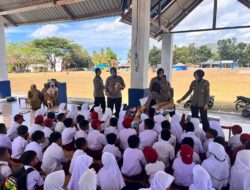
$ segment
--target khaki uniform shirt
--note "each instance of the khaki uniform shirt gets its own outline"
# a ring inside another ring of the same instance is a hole
[[[200,107],[204,107],[204,105],[209,103],[210,93],[210,86],[208,81],[203,79],[199,82],[195,80],[193,81],[192,82],[187,93],[181,98],[181,100],[185,100],[193,91],[193,95],[191,105],[194,106]]]
[[[105,86],[105,90],[107,94],[108,98],[113,98],[111,99],[120,98],[122,97],[121,90],[124,89],[125,88],[125,84],[123,79],[121,79],[123,78],[119,76],[113,77],[111,76],[107,78]],[[118,89],[116,88],[117,84],[120,84],[121,85],[122,89]]]
[[[104,89],[104,86],[102,78],[99,76],[95,76],[94,81],[93,79],[94,87],[94,97],[104,97],[104,91],[103,93]]]

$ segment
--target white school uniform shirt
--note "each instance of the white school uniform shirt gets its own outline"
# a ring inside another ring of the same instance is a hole
[[[140,149],[134,148],[136,149],[128,148],[124,151],[123,160],[123,164],[121,170],[122,174],[126,175],[127,176],[135,176],[141,173],[142,171],[142,166],[146,165],[146,161],[143,153]]]
[[[21,125],[19,123],[15,122],[14,122],[10,125],[12,126],[8,129],[7,134],[7,136],[12,140],[13,140],[18,136],[17,132],[17,128]]]
[[[204,153],[203,147],[201,141],[194,133],[195,132],[185,132],[187,133],[183,133],[181,136],[181,139],[184,139],[186,137],[191,137],[194,141],[194,150],[197,154],[201,154]]]
[[[58,121],[55,127],[55,132],[57,132],[62,133],[65,128],[64,123],[60,121]]]
[[[45,126],[43,130],[45,137],[45,142],[42,144],[41,145],[43,149],[44,149],[49,146],[49,142],[50,144],[49,140],[50,136],[53,132],[50,128],[46,127]]]
[[[112,153],[115,157],[117,159],[121,159],[122,157],[121,153],[118,147],[117,147],[114,145],[108,144],[104,146],[103,151],[103,152],[107,152]]]
[[[62,144],[65,145],[66,145],[72,142],[74,139],[76,132],[77,132],[75,127],[68,127],[70,128],[65,128],[62,133]]]
[[[107,137],[107,135],[113,133],[117,135],[118,135],[118,129],[117,131],[116,127],[111,126],[106,128],[105,128],[104,133]]]
[[[211,139],[206,139],[203,144],[203,148],[205,153],[207,154],[208,150],[208,145],[209,143],[214,141],[214,138],[209,138]]]
[[[230,150],[234,150],[242,146],[242,144],[240,140],[240,138],[241,134],[235,134],[237,135],[232,135],[234,136],[230,137],[228,144],[228,148],[229,147],[232,149]]]
[[[150,130],[148,129],[144,131],[143,131],[139,134],[140,142],[139,148],[142,150],[146,147],[152,147],[155,142],[156,142],[158,137],[157,132],[153,131],[155,130]]]
[[[162,129],[161,125],[154,125],[156,126],[152,129],[156,132],[157,132],[158,135],[161,133]]]
[[[24,165],[25,170],[30,169],[28,168],[33,168],[34,170],[28,174],[26,178],[27,190],[36,190],[36,186],[42,186],[44,184],[44,180],[43,179],[40,175],[38,171],[34,168],[30,166],[26,165]]]
[[[79,149],[75,151],[71,160],[69,171],[70,174],[72,174],[75,162],[76,158],[81,155],[86,155],[86,153],[82,150]]]
[[[123,150],[127,148],[128,148],[128,138],[133,135],[136,135],[137,133],[135,129],[131,128],[125,128],[121,130],[120,131],[118,135],[118,137],[120,141],[120,146]]]
[[[10,150],[12,150],[12,145],[11,140],[8,136],[4,134],[0,134],[0,147],[4,147]]]
[[[61,163],[65,163],[68,161],[66,157],[65,156],[63,149],[58,144],[54,143],[52,143],[46,150],[44,153],[41,169],[48,174],[52,172],[60,170],[63,168]]]
[[[89,132],[87,139],[88,144],[88,148],[95,151],[101,150],[107,143],[106,140],[106,136],[99,131],[97,130],[91,130],[93,131]]]
[[[8,162],[4,161],[0,161],[0,172],[6,179],[11,173],[12,175],[12,172],[9,166]]]
[[[149,182],[151,183],[152,180],[155,174],[159,171],[165,171],[165,164],[161,161],[157,161],[154,163],[148,163],[145,167],[146,174],[149,176]]]
[[[177,139],[176,138],[172,133],[171,136],[169,140],[168,141],[175,149],[176,145]],[[159,134],[158,139],[158,141],[163,140],[161,138],[161,134]]]
[[[28,143],[28,141],[22,137],[20,136],[17,137],[17,139],[16,137],[12,143],[12,151],[11,158],[16,159],[20,159],[21,155],[23,154],[26,147]]]
[[[180,157],[177,157],[174,161],[172,167],[174,171],[173,175],[175,178],[175,184],[182,186],[189,187],[192,183],[193,181],[192,176],[192,172],[195,165],[195,163],[187,164],[184,163]]]
[[[39,125],[37,124],[33,124],[33,126],[29,128],[29,135],[32,136],[32,134],[36,131],[43,131],[44,130],[44,126]]]
[[[158,155],[158,160],[162,161],[166,166],[167,169],[170,165],[170,161],[173,161],[175,157],[175,151],[174,147],[167,141],[161,140],[155,143],[154,144],[152,148],[154,148],[156,151]]]
[[[88,134],[87,133],[87,132],[80,129],[80,130],[76,132],[75,137],[74,137],[76,141],[78,138],[83,138],[87,139]]]
[[[41,162],[42,162],[43,158],[43,150],[41,145],[34,141],[33,141],[28,144],[27,145],[25,149],[25,151],[27,151],[31,150],[36,152],[38,160]]]
[[[139,125],[139,133],[145,130],[144,121],[149,118],[148,115],[147,115],[143,113],[141,115],[141,123]]]

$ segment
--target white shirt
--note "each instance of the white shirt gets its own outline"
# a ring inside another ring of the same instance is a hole
[[[0,134],[0,147],[4,147],[10,150],[12,149],[12,145],[11,140],[8,136],[4,134]]]
[[[108,144],[106,145],[105,146],[103,150],[103,152],[108,152],[113,154],[116,158],[117,159],[121,159],[122,156],[120,151],[119,148],[114,145]]]
[[[36,186],[42,186],[44,184],[44,180],[43,179],[40,175],[38,171],[35,168],[33,171],[28,174],[26,178],[27,182],[26,181],[27,186],[27,190],[36,190]],[[26,171],[29,168],[33,168],[30,166],[25,165],[24,167]]]
[[[38,160],[41,162],[42,162],[43,158],[43,150],[41,145],[36,142],[33,141],[28,144],[27,145],[25,149],[25,151],[31,150],[36,152]]]
[[[99,133],[101,132],[97,130],[93,130],[89,132],[87,139],[88,144],[88,148],[95,151],[101,150],[103,147],[103,146],[107,144],[105,135],[101,133]]]
[[[203,147],[201,141],[194,133],[195,132],[185,132],[187,133],[183,133],[181,136],[181,139],[184,139],[186,137],[191,137],[194,141],[194,150],[197,154],[201,154],[204,153]]]
[[[88,134],[84,131],[80,129],[80,130],[76,132],[75,137],[74,137],[76,141],[78,138],[85,138],[86,139]]]
[[[241,145],[242,147],[242,144],[240,140],[240,138],[241,134],[237,134],[231,137],[230,138],[228,144],[228,145],[231,149],[232,150],[233,150],[240,147]]]
[[[43,130],[45,137],[45,141],[42,145],[41,143],[42,149],[44,149],[49,146],[49,138],[50,136],[53,132],[50,128],[46,127],[45,126]]]
[[[174,171],[173,175],[175,178],[175,184],[182,186],[189,187],[192,183],[193,181],[192,176],[192,172],[195,165],[194,163],[190,164],[187,164],[183,163],[182,159],[178,157],[174,160],[172,167]]]
[[[7,178],[11,173],[12,175],[12,172],[9,166],[8,162],[4,161],[0,161],[0,172],[3,176]]]
[[[76,128],[72,127],[68,127],[70,128],[65,128],[62,133],[62,144],[65,145],[69,144],[70,143],[74,140],[75,135],[77,131],[76,132]]]
[[[77,149],[74,153],[72,158],[71,161],[69,171],[70,174],[72,174],[75,162],[76,158],[81,155],[86,155],[86,154],[83,150]]]
[[[61,163],[65,163],[68,161],[66,157],[65,156],[63,149],[58,144],[54,143],[52,143],[46,150],[44,153],[41,169],[48,174],[52,172],[57,171],[62,169],[62,167]]]
[[[168,141],[175,149],[176,146],[177,139],[172,133],[171,135],[171,136],[169,140]],[[158,139],[159,142],[161,139],[161,134],[159,134]]]
[[[165,166],[163,162],[161,161],[157,161],[154,163],[148,163],[145,167],[146,174],[149,176],[149,181],[150,183],[153,178],[155,173],[159,171],[165,171]]]
[[[38,130],[43,131],[44,130],[44,126],[38,125],[39,124],[34,124],[33,126],[29,128],[29,135],[32,136],[32,134],[36,131],[40,131]]]
[[[116,127],[111,126],[106,128],[105,127],[104,134],[107,135],[113,133],[117,135],[118,135],[118,129],[117,131]]]
[[[55,132],[59,132],[62,133],[65,128],[64,123],[59,121],[58,121],[55,127]]]
[[[162,129],[161,125],[157,125],[152,129],[156,132],[157,132],[158,135],[161,133]]]
[[[28,143],[28,141],[22,137],[20,136],[17,137],[17,139],[16,137],[12,143],[12,153],[11,158],[16,159],[20,159],[20,158],[24,151]]]
[[[140,149],[134,148],[136,149],[128,148],[124,151],[123,160],[123,165],[121,169],[122,174],[126,175],[127,176],[135,176],[141,173],[142,171],[142,165],[145,165],[146,163],[146,161],[143,153]]]
[[[13,140],[18,136],[17,133],[17,128],[21,125],[19,123],[15,122],[13,122],[11,126],[8,130],[7,132],[7,136],[12,140]]]
[[[125,129],[121,129],[118,135],[118,137],[120,141],[120,146],[123,150],[124,149],[128,148],[128,138],[133,135],[136,135],[137,133],[135,129],[131,128],[123,128]]]
[[[211,139],[206,139],[203,144],[203,148],[205,153],[207,154],[208,149],[208,145],[209,143],[214,141],[214,138],[209,138]]]
[[[148,130],[148,129],[143,131],[139,134],[140,142],[139,148],[142,150],[146,147],[150,147],[153,146],[153,145],[157,140],[158,135],[157,134],[154,130]]]
[[[175,157],[175,151],[174,147],[167,141],[161,140],[158,142],[154,143],[153,147],[156,151],[158,155],[158,160],[162,161],[166,166],[167,169],[170,165],[170,161],[173,161]]]

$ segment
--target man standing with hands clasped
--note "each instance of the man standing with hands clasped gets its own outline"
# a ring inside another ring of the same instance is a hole
[[[201,119],[203,126],[203,130],[206,132],[209,128],[209,124],[207,116],[207,112],[210,95],[210,85],[208,81],[204,79],[203,78],[205,74],[203,70],[198,70],[194,72],[194,76],[195,80],[193,81],[192,82],[187,92],[181,99],[177,101],[177,103],[181,103],[184,100],[193,92],[192,102],[191,103],[191,107],[192,117],[195,118],[199,118],[199,111],[200,113]]]
[[[106,107],[105,97],[104,94],[103,90],[104,92],[104,86],[103,81],[101,77],[101,70],[100,68],[96,68],[95,71],[96,75],[93,81],[94,85],[94,106],[97,107],[101,105],[101,107],[103,111],[104,114]]]

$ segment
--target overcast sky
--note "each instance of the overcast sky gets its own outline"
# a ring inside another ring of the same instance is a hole
[[[131,27],[118,21],[121,19],[118,17],[113,17],[111,18],[107,18],[87,21],[53,24],[35,25],[31,26],[11,27],[6,29],[7,42],[30,41],[36,38],[57,37],[61,37],[73,40],[77,43],[79,43],[91,53],[95,50],[102,48],[110,47],[117,52],[118,56],[121,58],[122,62],[125,62],[128,50],[131,44]],[[237,29],[233,30],[206,32],[179,34],[174,34],[174,43],[179,46],[189,44],[193,42],[199,45],[209,43],[214,43],[220,39],[232,37],[237,37],[238,41],[250,42],[250,29]],[[219,27],[243,25],[250,25],[250,10],[236,0],[218,0],[218,13],[217,26]],[[173,30],[199,29],[204,28],[211,28],[212,24],[213,6],[213,0],[205,0]],[[160,47],[162,43],[151,39],[150,42],[150,46],[156,45],[156,46]]]

